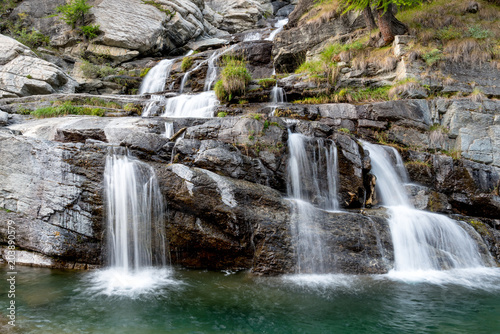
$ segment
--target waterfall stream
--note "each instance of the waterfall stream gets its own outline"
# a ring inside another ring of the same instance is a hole
[[[176,284],[170,277],[170,270],[167,266],[167,241],[165,235],[165,207],[156,176],[152,167],[130,156],[126,150],[121,148],[110,148],[106,161],[104,180],[106,203],[108,257],[109,266],[107,269],[98,271],[93,274],[93,291],[110,295],[123,295],[132,296],[150,292],[167,284]]]
[[[397,151],[380,146],[363,142],[363,147],[369,151],[372,164],[372,173],[378,178],[376,187],[383,204],[388,207],[390,215],[389,222],[394,246],[395,258],[394,271],[399,272],[411,272],[436,270],[472,268],[483,267],[490,264],[489,254],[482,255],[477,244],[465,229],[466,227],[470,233],[475,233],[472,228],[463,225],[445,216],[415,209],[408,198],[397,166],[403,167],[402,160]],[[395,154],[396,164],[392,162],[389,153]]]
[[[110,259],[110,265],[127,271],[136,270],[154,265],[166,265],[165,235],[163,225],[165,210],[161,193],[154,171],[150,166],[137,160],[125,153],[117,153],[113,148],[111,153],[107,155],[104,179],[107,207],[108,240]]]
[[[163,91],[165,88],[165,84],[167,79],[170,74],[173,65],[176,59],[165,59],[161,61],[149,71],[143,80],[138,93],[140,95],[147,93],[155,93]]]
[[[291,226],[297,260],[298,273],[324,273],[323,252],[324,247],[318,220],[315,216],[318,210],[338,210],[337,189],[337,151],[336,146],[332,141],[313,140],[301,134],[293,133],[289,129],[288,146],[290,155],[287,168],[287,181],[288,195],[293,203],[292,222]]]

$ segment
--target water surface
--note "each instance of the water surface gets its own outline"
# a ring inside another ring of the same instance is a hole
[[[113,273],[105,271],[86,272],[55,270],[40,268],[18,267],[17,284],[17,328],[12,333],[401,333],[500,333],[500,275],[498,269],[483,269],[449,272],[393,273],[381,276],[313,275],[274,277],[256,277],[244,272],[235,273],[186,270],[152,270],[143,274],[142,280],[129,286],[126,281],[109,280]],[[8,302],[6,294],[0,298],[2,333],[6,333],[6,309]],[[7,281],[1,280],[1,291],[6,291]],[[0,266],[1,276],[6,277],[6,268]]]

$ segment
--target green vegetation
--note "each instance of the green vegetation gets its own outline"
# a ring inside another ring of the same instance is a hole
[[[270,88],[275,86],[276,84],[276,79],[272,78],[263,78],[265,79],[260,79],[258,80],[258,84],[264,88]]]
[[[80,67],[81,71],[82,71],[84,76],[88,78],[104,78],[104,77],[117,74],[117,70],[108,65],[97,65],[92,63],[88,61],[83,61],[82,65]]]
[[[103,109],[98,108],[88,107],[74,106],[71,102],[67,101],[61,105],[55,106],[46,107],[37,109],[31,112],[34,117],[39,118],[59,117],[69,115],[85,115],[100,116],[104,116],[105,112]]]
[[[84,36],[85,36],[89,39],[92,39],[97,37],[99,32],[100,32],[100,25],[88,25],[80,27],[80,29]]]
[[[50,38],[38,31],[33,28],[28,32],[25,27],[20,30],[13,31],[13,36],[16,40],[32,49],[43,46],[47,46],[49,44]]]
[[[164,7],[160,4],[152,0],[143,0],[141,1],[145,4],[151,5],[155,7],[159,10],[166,14],[169,19],[173,17],[175,14],[175,12],[171,12],[170,10],[163,8]]]
[[[350,103],[373,102],[387,101],[390,100],[388,93],[392,86],[384,86],[373,88],[369,87],[360,89],[361,88],[344,88],[335,93],[328,95],[327,94],[314,97],[305,98],[301,100],[296,100],[292,103],[301,104],[313,104],[336,103],[342,103],[346,102]]]
[[[143,114],[142,113],[142,106],[139,104],[132,103],[128,103],[122,107],[127,112],[139,115]]]
[[[143,78],[148,74],[151,69],[152,68],[143,68],[145,69],[141,70],[139,77],[140,75],[140,78]]]
[[[488,228],[487,227],[483,222],[475,220],[471,220],[468,222],[480,235],[485,236],[492,237],[492,235]]]
[[[443,58],[442,51],[438,49],[435,48],[427,52],[422,55],[422,59],[426,62],[427,65],[431,66]]]
[[[351,131],[349,129],[345,128],[339,128],[338,131],[349,135],[351,134]]]
[[[229,102],[236,96],[240,96],[244,94],[248,85],[251,80],[251,75],[247,69],[245,60],[231,55],[224,56],[222,61],[223,67],[220,80],[216,82],[214,89],[218,99],[223,102]]]
[[[189,57],[184,57],[181,64],[181,70],[184,72],[188,71],[192,66],[194,61],[193,58]]]
[[[219,112],[217,115],[217,117],[222,117],[220,118],[225,117],[228,115],[227,112]]]
[[[72,0],[65,5],[61,5],[56,8],[56,12],[62,16],[63,21],[69,25],[74,29],[75,29],[78,21],[83,22],[84,20],[85,14],[87,14],[92,6],[88,5],[86,0]]]
[[[471,93],[470,96],[471,100],[475,102],[481,102],[488,98],[486,96],[479,88],[476,87]]]
[[[327,79],[330,84],[335,84],[338,76],[338,72],[337,63],[345,59],[343,58],[350,58],[359,51],[364,49],[366,47],[359,41],[354,41],[356,42],[346,44],[334,43],[327,46],[322,50],[317,59],[307,61],[300,65],[296,72],[297,73],[304,73],[320,81],[323,79]]]

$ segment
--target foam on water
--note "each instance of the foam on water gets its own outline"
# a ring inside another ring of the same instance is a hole
[[[90,286],[87,291],[94,294],[100,294],[108,296],[125,296],[131,298],[139,297],[143,295],[156,293],[160,290],[169,287],[180,288],[183,283],[173,278],[173,270],[166,268],[156,268],[150,267],[135,271],[127,271],[120,268],[110,268],[96,271],[90,274],[87,278]]]
[[[386,275],[382,275],[382,277],[411,284],[416,283],[425,283],[442,286],[456,285],[472,289],[478,289],[490,291],[500,291],[500,268],[495,268],[479,267],[477,268],[455,269],[443,271],[439,270],[428,270],[402,271],[392,270]]]

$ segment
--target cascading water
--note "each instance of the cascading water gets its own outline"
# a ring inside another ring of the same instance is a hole
[[[106,294],[124,294],[131,295],[150,291],[166,283],[172,282],[168,277],[170,272],[166,267],[167,251],[167,244],[164,228],[165,208],[157,179],[153,168],[132,157],[123,148],[112,148],[107,156],[104,177],[108,237],[109,269],[97,272],[95,276],[95,289]],[[157,265],[157,269],[152,268]]]
[[[172,138],[172,137],[174,134],[174,127],[172,122],[166,122],[165,125],[165,137],[168,139]]]
[[[395,257],[394,271],[399,272],[411,272],[452,269],[477,268],[491,264],[489,254],[482,255],[479,251],[478,246],[469,234],[456,222],[445,216],[414,209],[406,193],[400,176],[394,167],[387,150],[381,146],[363,142],[363,147],[369,151],[372,164],[372,172],[377,178],[377,191],[382,201],[383,205],[387,206],[391,217],[389,221],[394,247]],[[403,162],[397,151],[390,151],[396,155],[397,161]]]
[[[288,196],[293,201],[292,224],[292,231],[297,259],[298,273],[324,273],[323,254],[323,243],[316,216],[318,209],[315,205],[324,210],[338,210],[337,189],[337,152],[336,145],[330,141],[326,143],[322,140],[313,141],[301,134],[293,133],[289,130],[288,144],[290,157],[287,168],[288,173],[287,180]]]
[[[281,32],[286,24],[289,22],[288,18],[284,18],[286,19],[279,20],[275,25],[276,26],[274,27],[278,29],[273,30],[270,35],[266,38],[266,40],[271,41],[273,41],[277,34]]]
[[[193,95],[188,95],[184,94],[168,99],[166,103],[165,110],[161,117],[187,117],[206,118],[213,117],[214,111],[218,103],[218,101],[213,91],[209,91]]]
[[[127,154],[117,153],[113,150],[107,157],[104,179],[107,206],[108,240],[111,266],[123,269],[125,271],[136,270],[156,264],[162,266],[166,264],[165,237],[163,225],[165,210],[162,197],[156,176],[152,167],[133,158]]]
[[[166,81],[171,71],[173,65],[176,59],[165,59],[161,61],[148,72],[141,85],[138,94],[141,95],[147,93],[155,93],[163,91],[165,88]]]
[[[284,89],[278,86],[278,82],[276,79],[276,84],[272,89],[270,98],[272,103],[271,106],[273,109],[270,116],[274,116],[276,109],[282,104],[286,102],[286,93]]]

